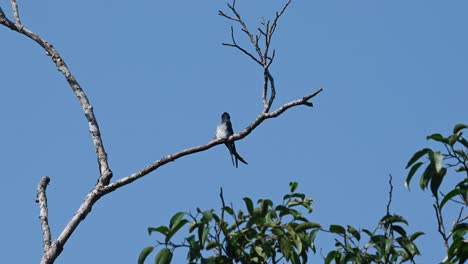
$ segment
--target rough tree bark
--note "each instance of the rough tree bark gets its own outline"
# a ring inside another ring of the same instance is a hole
[[[52,264],[62,251],[65,244],[81,222],[85,219],[95,203],[104,196],[154,171],[167,163],[182,157],[209,149],[226,141],[222,139],[213,140],[203,145],[197,146],[164,156],[132,174],[111,182],[113,174],[109,166],[108,160],[97,119],[93,112],[93,108],[81,86],[57,50],[51,44],[34,32],[23,26],[20,17],[16,0],[10,0],[14,21],[8,18],[0,5],[0,24],[16,32],[29,38],[41,46],[51,58],[57,68],[64,76],[70,87],[77,97],[88,122],[89,130],[95,149],[100,175],[93,189],[88,193],[76,212],[56,239],[52,240],[49,222],[46,190],[50,179],[45,176],[41,179],[37,189],[37,201],[40,211],[40,219],[43,236],[43,254],[40,264]],[[251,31],[236,8],[236,1],[226,4],[232,15],[219,11],[219,15],[237,23],[248,38],[252,46],[254,53],[236,43],[234,27],[231,27],[231,43],[223,43],[223,45],[236,48],[262,67],[264,81],[262,95],[263,109],[252,123],[239,133],[231,136],[226,140],[231,141],[239,140],[247,136],[257,127],[266,120],[280,115],[290,108],[301,105],[312,107],[310,100],[323,90],[319,89],[303,97],[280,106],[275,111],[270,111],[276,95],[276,89],[273,77],[269,69],[274,60],[275,51],[270,48],[273,35],[277,26],[278,21],[292,1],[288,0],[280,11],[276,13],[273,21],[264,21],[256,34]]]

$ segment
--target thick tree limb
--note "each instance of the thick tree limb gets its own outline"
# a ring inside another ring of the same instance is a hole
[[[39,204],[40,210],[40,215],[39,217],[41,224],[43,236],[43,250],[45,254],[49,249],[52,241],[50,227],[48,221],[48,208],[46,192],[47,187],[50,181],[50,178],[44,175],[41,179],[39,184],[37,188],[37,198],[36,202]]]

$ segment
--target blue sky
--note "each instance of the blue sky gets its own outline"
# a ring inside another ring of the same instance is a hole
[[[430,193],[421,192],[414,184],[411,193],[404,188],[405,166],[412,153],[429,144],[424,137],[435,132],[449,133],[455,123],[467,122],[468,73],[467,1],[329,1],[316,1],[294,1],[280,22],[272,44],[278,53],[271,71],[275,78],[278,92],[274,108],[322,87],[323,92],[313,100],[314,108],[296,107],[274,120],[268,120],[246,138],[236,143],[238,151],[250,163],[233,169],[227,150],[221,145],[201,153],[182,158],[111,194],[100,200],[69,241],[56,263],[135,263],[141,249],[153,243],[155,238],[147,236],[146,227],[166,224],[175,212],[219,207],[218,189],[223,186],[226,200],[240,207],[246,195],[255,199],[268,197],[278,202],[288,189],[288,181],[299,181],[299,190],[316,199],[311,219],[324,225],[339,224],[371,229],[384,214],[388,191],[388,175],[393,174],[395,187],[392,211],[404,216],[410,223],[410,230],[427,232],[418,242],[423,255],[417,263],[433,263],[443,258],[442,241],[437,231]],[[261,110],[262,73],[260,68],[236,50],[220,44],[229,41],[231,22],[217,16],[218,9],[225,9],[225,1],[113,1],[112,5],[97,1],[19,1],[20,11],[24,25],[50,42],[57,48],[85,90],[94,107],[115,179],[129,175],[163,156],[211,141],[222,111],[229,111],[235,130],[239,131],[249,125]],[[97,179],[98,169],[86,120],[74,95],[64,79],[38,45],[8,29],[0,27],[0,75],[2,91],[0,145],[3,190],[0,194],[3,258],[7,262],[38,263],[42,253],[41,232],[35,200],[36,187],[43,174],[52,177],[48,192],[50,222],[54,239],[59,234]],[[238,0],[238,7],[251,27],[280,7],[283,1],[256,1]],[[325,234],[316,247],[329,250]],[[9,1],[0,0],[0,6],[10,15]]]

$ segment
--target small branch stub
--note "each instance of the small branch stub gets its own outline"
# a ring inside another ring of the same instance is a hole
[[[47,187],[51,179],[47,176],[43,176],[41,179],[37,188],[37,198],[36,202],[39,204],[40,212],[39,218],[41,223],[42,230],[43,236],[43,249],[44,253],[48,251],[50,247],[51,243],[51,236],[50,227],[48,221],[48,208],[46,192]]]

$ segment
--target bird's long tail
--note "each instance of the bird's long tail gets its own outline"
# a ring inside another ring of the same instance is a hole
[[[237,153],[235,145],[233,142],[229,142],[227,143],[226,144],[227,148],[228,148],[231,155],[231,159],[233,163],[233,164],[237,169],[238,165],[238,160],[239,160],[243,163],[247,165],[249,164]],[[234,161],[235,159],[235,163]]]

